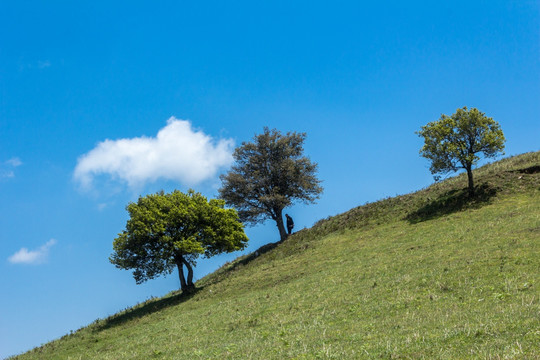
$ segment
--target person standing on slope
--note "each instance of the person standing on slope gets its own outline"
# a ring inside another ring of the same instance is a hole
[[[287,225],[288,234],[291,235],[292,231],[292,230],[294,227],[294,222],[292,218],[287,214],[285,214],[286,218],[286,227]]]

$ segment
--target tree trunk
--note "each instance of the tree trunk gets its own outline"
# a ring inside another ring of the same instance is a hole
[[[191,265],[182,255],[175,255],[175,262],[178,268],[179,276],[181,287],[182,292],[188,292],[192,291],[195,287],[193,283],[193,269]],[[184,264],[188,271],[187,282],[185,278],[183,268]]]
[[[472,169],[472,165],[467,165],[466,169],[468,178],[468,193],[471,198],[475,195],[475,191],[474,186]]]
[[[282,213],[282,209],[278,210],[276,210],[276,214],[277,216],[275,220],[276,220],[277,225],[280,235],[280,241],[284,241],[288,236],[287,232],[284,225]]]
[[[189,289],[184,276],[183,265],[183,258],[181,255],[177,255],[176,257],[175,255],[175,262],[177,266],[178,270],[181,287],[181,289],[183,292]]]
[[[187,280],[187,286],[190,290],[195,288],[194,284],[193,283],[193,268],[189,262],[182,257],[182,261],[183,263],[186,267],[188,271]]]

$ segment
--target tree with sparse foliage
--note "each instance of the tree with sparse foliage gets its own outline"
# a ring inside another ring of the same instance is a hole
[[[209,200],[199,193],[189,190],[187,194],[177,191],[166,194],[162,192],[140,197],[137,202],[128,204],[127,209],[131,218],[127,221],[125,230],[120,233],[113,243],[114,252],[109,259],[111,263],[122,269],[133,269],[133,275],[137,284],[164,274],[170,274],[177,266],[182,290],[188,291],[194,288],[193,279],[193,268],[199,255],[209,257],[225,252],[231,252],[242,249],[246,246],[248,239],[244,232],[244,226],[239,220],[237,211],[233,209],[225,209],[225,200],[213,199]],[[184,275],[184,265],[188,271],[186,279]]]
[[[472,169],[478,162],[482,153],[485,158],[493,158],[504,151],[505,137],[498,123],[475,108],[468,110],[465,106],[449,117],[443,114],[438,121],[431,122],[421,128],[417,134],[424,139],[425,143],[420,151],[421,155],[431,161],[430,170],[432,174],[444,174],[457,171],[461,168],[466,170],[468,178],[468,191],[471,198],[475,193]]]
[[[297,201],[313,204],[323,190],[316,176],[317,164],[312,162],[304,154],[303,144],[306,137],[305,133],[289,132],[285,135],[275,129],[270,130],[266,126],[263,133],[255,136],[252,142],[245,142],[235,150],[233,155],[235,163],[229,172],[221,176],[222,187],[219,191],[221,196],[228,204],[238,209],[241,221],[253,225],[271,219],[275,221],[282,241],[286,239],[287,235],[283,220],[283,210]]]

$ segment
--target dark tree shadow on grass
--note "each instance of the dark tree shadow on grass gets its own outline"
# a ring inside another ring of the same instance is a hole
[[[207,283],[201,286],[200,284],[190,292],[182,292],[160,299],[152,299],[105,319],[96,321],[93,325],[92,331],[95,332],[115,327],[160,311],[169,307],[175,306],[191,299],[195,294],[203,289],[208,285],[220,281],[218,278],[216,281]],[[261,255],[277,247],[281,242],[277,242],[264,245],[254,252],[234,262],[230,267],[226,269],[227,273],[231,272],[241,265],[246,265]]]
[[[196,293],[205,287],[198,287],[189,292],[182,292],[164,298],[147,300],[147,301],[132,308],[102,320],[97,320],[93,329],[94,332],[112,328],[143,317],[162,310],[172,306],[174,306],[184,302],[192,298]]]
[[[467,209],[475,208],[479,208],[491,203],[493,198],[497,194],[497,189],[491,187],[487,184],[483,184],[475,188],[475,196],[471,198],[469,197],[467,188],[448,191],[437,198],[421,207],[417,210],[409,214],[404,218],[412,224],[434,219],[444,216]]]
[[[530,167],[516,170],[513,172],[516,172],[524,174],[533,174],[540,173],[540,165],[536,165]]]

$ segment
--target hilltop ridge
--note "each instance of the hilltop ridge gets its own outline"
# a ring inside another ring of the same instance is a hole
[[[150,300],[24,354],[15,359],[120,359],[149,358],[200,359],[368,358],[540,358],[540,201],[540,152],[532,152],[498,161],[475,170],[477,196],[472,200],[467,197],[465,174],[450,178],[413,193],[389,198],[357,207],[341,214],[318,221],[312,228],[299,231],[284,242],[266,245],[254,253],[240,257],[197,282],[198,291],[190,294],[172,293],[163,298]]]

